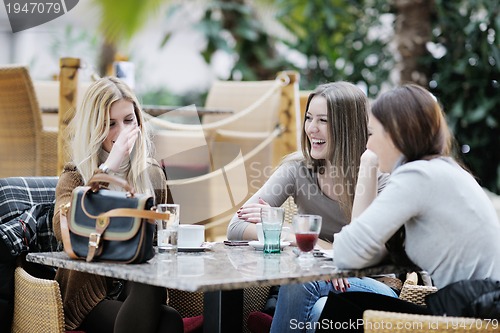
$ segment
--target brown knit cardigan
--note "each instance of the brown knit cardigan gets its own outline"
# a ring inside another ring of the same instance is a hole
[[[63,269],[57,269],[56,279],[60,285],[65,316],[65,324],[67,330],[73,330],[79,327],[90,311],[101,301],[106,297],[108,290],[106,278],[101,276],[87,273]],[[70,201],[73,189],[83,185],[83,178],[73,163],[68,163],[64,167],[56,188],[56,199],[53,223],[54,232],[58,240],[61,241],[60,219],[59,212],[61,205],[64,205]],[[155,189],[156,202],[166,202],[167,190],[166,180],[163,172],[156,161],[151,160],[148,172],[151,180]]]

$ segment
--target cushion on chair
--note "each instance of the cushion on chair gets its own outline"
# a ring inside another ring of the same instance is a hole
[[[55,196],[55,189],[58,179],[57,177],[13,177],[0,179],[0,237],[5,243],[14,257],[24,252],[53,251],[57,250],[57,242],[52,230],[52,219]]]
[[[247,326],[251,333],[268,333],[270,330],[273,317],[263,312],[261,312],[255,311],[250,313],[247,320]]]
[[[199,316],[189,317],[183,318],[184,329],[184,333],[202,333],[203,331],[203,317],[204,316],[200,315]]]

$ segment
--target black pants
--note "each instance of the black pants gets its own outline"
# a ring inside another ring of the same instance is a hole
[[[0,319],[0,333],[10,333],[13,314],[14,290],[14,272],[16,265],[16,258],[11,255],[3,240],[0,240]]]
[[[362,318],[364,310],[376,310],[403,313],[430,315],[430,311],[425,307],[421,306],[395,298],[379,294],[362,292],[349,292],[340,294],[330,293],[319,321],[320,327],[316,332],[328,332],[334,330],[338,332],[363,332]]]
[[[110,300],[106,299],[102,301],[89,313],[80,327],[83,330],[87,333],[111,333],[148,332],[183,333],[183,323],[182,318],[178,312],[172,308],[165,305],[165,288],[151,286],[139,283],[131,282],[127,282],[125,288],[125,297],[119,297],[118,300]]]

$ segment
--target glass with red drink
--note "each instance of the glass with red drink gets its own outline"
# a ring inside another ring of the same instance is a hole
[[[312,253],[312,251],[316,245],[321,228],[322,222],[322,217],[318,215],[300,214],[293,216],[292,223],[295,234],[296,240],[297,245],[301,252],[300,251],[299,261],[307,262],[311,263],[314,259]]]

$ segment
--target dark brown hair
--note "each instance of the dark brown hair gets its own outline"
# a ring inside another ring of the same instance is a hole
[[[425,89],[415,84],[407,84],[392,90],[383,94],[373,103],[371,111],[372,115],[380,122],[383,127],[389,134],[397,149],[401,151],[407,162],[422,159],[428,159],[435,156],[450,155],[451,145],[451,135],[442,110],[435,97]]]

